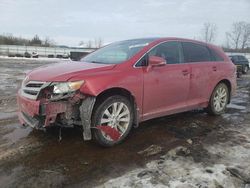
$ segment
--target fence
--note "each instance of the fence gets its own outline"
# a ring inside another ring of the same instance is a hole
[[[71,51],[78,52],[84,52],[88,53],[93,51],[94,50],[96,49],[92,48],[76,48],[58,47],[47,47],[29,46],[10,45],[0,45],[0,55],[4,55],[4,56],[20,54],[22,55],[26,52],[30,53],[35,52],[39,54],[39,56],[43,56],[46,57],[49,55],[57,56],[58,55],[62,55],[66,54],[69,55]]]

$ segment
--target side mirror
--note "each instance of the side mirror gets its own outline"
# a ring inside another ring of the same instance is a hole
[[[167,64],[166,60],[160,57],[156,56],[150,56],[149,59],[149,65],[154,66],[161,66]]]

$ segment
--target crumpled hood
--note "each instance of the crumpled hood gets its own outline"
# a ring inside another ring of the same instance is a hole
[[[95,72],[109,70],[115,67],[115,65],[102,64],[92,63],[82,62],[68,61],[66,62],[56,63],[47,65],[40,67],[37,68],[27,74],[28,78],[28,80],[39,81],[66,81],[73,77],[78,75],[81,74],[81,75]]]

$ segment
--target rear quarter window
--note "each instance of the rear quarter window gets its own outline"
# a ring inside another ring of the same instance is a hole
[[[223,59],[215,50],[211,49],[210,48],[211,57],[213,61],[224,61],[224,57]]]
[[[207,47],[202,45],[190,42],[182,42],[183,50],[184,54],[184,58],[185,62],[204,62],[211,61],[212,59],[210,55],[210,53]]]

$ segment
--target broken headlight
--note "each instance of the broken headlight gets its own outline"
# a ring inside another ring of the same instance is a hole
[[[76,81],[72,82],[59,82],[53,83],[54,87],[53,85],[53,93],[56,94],[63,94],[73,92],[79,89],[80,89],[80,88],[84,82],[85,81]]]

